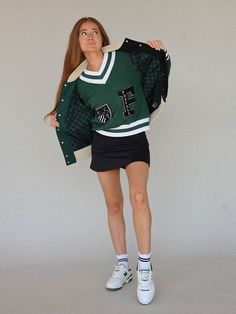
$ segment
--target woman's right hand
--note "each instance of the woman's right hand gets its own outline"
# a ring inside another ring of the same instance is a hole
[[[56,118],[56,112],[54,115],[53,113],[50,117],[50,126],[53,127],[59,127],[59,124]]]

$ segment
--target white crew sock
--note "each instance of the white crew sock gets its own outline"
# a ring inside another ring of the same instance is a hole
[[[139,251],[138,253],[138,261],[139,269],[142,270],[149,270],[151,269],[151,265],[150,260],[151,252],[147,254],[141,254]]]
[[[128,262],[128,254],[122,254],[120,255],[116,255],[118,265],[119,265],[123,264],[128,270],[129,265]]]

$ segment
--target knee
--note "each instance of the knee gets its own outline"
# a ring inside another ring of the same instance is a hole
[[[115,215],[121,213],[122,213],[123,209],[123,200],[119,198],[112,198],[110,199],[106,199],[106,203],[109,215]]]
[[[130,199],[131,197],[131,203],[134,209],[144,209],[146,207],[147,203],[147,196],[145,192],[141,192],[138,191],[131,193]]]

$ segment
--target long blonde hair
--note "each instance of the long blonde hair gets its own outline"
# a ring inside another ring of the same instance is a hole
[[[54,114],[57,110],[62,89],[63,83],[68,79],[70,75],[74,70],[85,58],[80,46],[79,41],[79,33],[81,25],[85,22],[91,22],[95,23],[98,27],[101,33],[103,41],[102,46],[107,46],[110,42],[108,36],[104,28],[100,22],[96,19],[92,17],[83,17],[75,23],[70,35],[68,47],[65,55],[62,76],[57,90],[54,108],[52,111],[45,115],[44,119],[48,118],[49,116]]]

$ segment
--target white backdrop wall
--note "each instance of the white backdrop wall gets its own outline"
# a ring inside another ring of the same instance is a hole
[[[32,264],[72,260],[83,261],[87,258],[108,256],[113,260],[113,250],[108,231],[105,206],[101,189],[95,174],[89,168],[89,160],[66,167],[54,130],[43,122],[43,115],[52,108],[70,32],[75,22],[82,16],[94,16],[103,23],[112,41],[120,41],[127,37],[142,41],[157,38],[164,42],[172,58],[169,97],[164,109],[148,134],[151,147],[151,170],[149,182],[149,195],[153,216],[153,255],[159,258],[184,256],[235,255],[236,223],[236,209],[235,187],[236,179],[235,154],[236,150],[235,61],[235,30],[236,2],[219,0],[141,1],[116,1],[106,0],[94,2],[77,1],[1,1],[0,22],[1,48],[0,52],[1,86],[0,127],[1,145],[0,264]],[[127,240],[130,254],[134,259],[137,249],[131,217],[131,209],[128,201],[127,180],[123,171],[122,178],[126,203],[125,212],[127,223]]]

